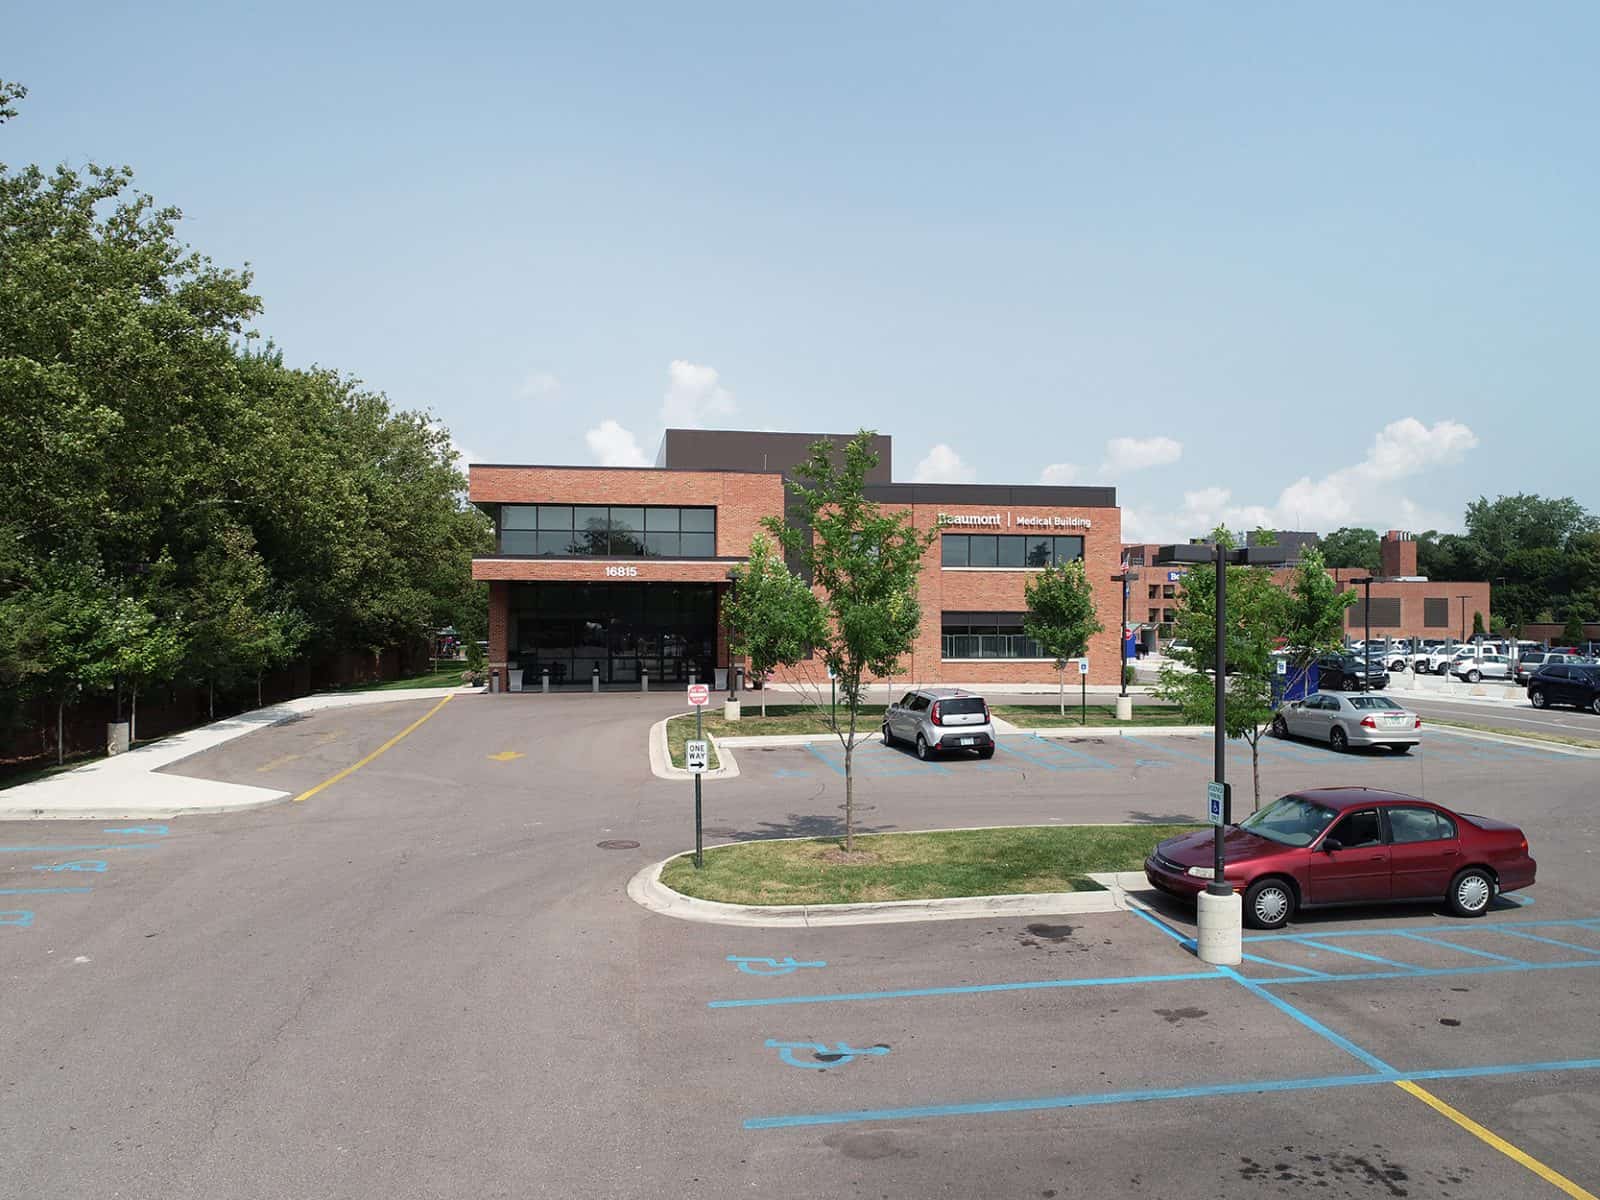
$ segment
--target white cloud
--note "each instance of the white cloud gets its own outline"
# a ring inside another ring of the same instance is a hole
[[[1176,440],[1162,435],[1148,438],[1116,437],[1107,441],[1106,460],[1101,470],[1112,475],[1174,463],[1182,457],[1183,445]]]
[[[1042,471],[1040,477],[1040,483],[1044,485],[1067,485],[1076,481],[1081,473],[1081,469],[1078,465],[1070,463],[1054,463],[1046,466]]]
[[[652,465],[651,460],[644,454],[634,434],[614,419],[607,418],[597,426],[587,431],[584,436],[589,450],[597,465],[615,467],[644,467]]]
[[[970,483],[976,481],[976,470],[964,463],[958,453],[947,444],[941,443],[934,446],[916,466],[912,481],[920,483]]]
[[[736,408],[734,394],[720,385],[719,373],[715,368],[682,360],[673,360],[668,367],[669,386],[664,396],[661,411],[662,422],[666,428],[702,428],[711,419],[732,414]]]
[[[1393,487],[1396,482],[1437,467],[1457,463],[1480,441],[1468,426],[1448,419],[1428,426],[1409,416],[1380,428],[1362,460],[1319,477],[1303,476],[1282,489],[1273,505],[1237,503],[1230,488],[1214,486],[1186,492],[1179,510],[1166,512],[1123,508],[1124,540],[1163,542],[1204,535],[1219,523],[1244,531],[1259,527],[1327,532],[1344,525],[1366,525],[1382,528],[1449,528],[1449,517],[1429,511]]]
[[[561,390],[561,380],[549,371],[536,370],[530,372],[524,379],[520,389],[520,395],[526,399],[542,399],[552,397]]]

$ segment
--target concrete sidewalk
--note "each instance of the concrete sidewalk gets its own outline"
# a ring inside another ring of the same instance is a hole
[[[0,820],[90,819],[105,820],[137,819],[239,811],[273,804],[290,794],[279,790],[158,773],[159,769],[253,732],[283,723],[307,713],[360,705],[442,699],[451,694],[481,692],[480,688],[416,688],[314,695],[244,713],[176,734],[118,756],[95,760],[78,767],[0,791]]]

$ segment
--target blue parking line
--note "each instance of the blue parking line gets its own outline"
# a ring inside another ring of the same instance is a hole
[[[24,895],[70,893],[87,893],[94,890],[89,886],[69,887],[6,888],[0,889],[0,895]]]
[[[858,748],[857,754],[861,755],[864,751],[874,758],[891,764],[900,769],[884,773],[907,774],[915,774],[924,771],[929,771],[941,774],[950,774],[950,768],[932,759],[924,761],[894,748],[881,746],[881,743],[867,743],[864,747]]]
[[[1034,733],[1032,740],[1040,746],[1069,756],[1076,760],[1082,760],[1086,765],[1086,769],[1116,769],[1114,764],[1103,759],[1087,753],[1056,739],[1045,739]]]
[[[1408,932],[1398,935],[1416,941],[1435,945],[1458,951],[1463,953],[1497,961],[1522,965],[1526,965],[1526,961],[1457,945],[1440,939],[1427,937],[1419,934]]]
[[[709,1001],[707,1007],[714,1009],[727,1009],[841,1002],[869,1001],[1012,992],[1223,979],[1222,971],[1213,970],[1204,972],[1081,979],[1057,979],[978,985],[963,985],[867,992],[803,995]]]
[[[1002,738],[996,738],[996,749],[997,755],[1001,752],[1018,757],[1053,771],[1068,771],[1086,769],[1076,765],[1058,761],[1053,761],[1026,753],[1009,744]]]
[[[1328,973],[1316,969],[1303,967],[1294,964],[1282,962],[1261,956],[1245,953],[1241,956],[1245,961],[1274,966],[1284,969],[1302,972],[1309,976],[1328,977]]]
[[[749,1118],[743,1122],[744,1129],[753,1130],[1018,1112],[1042,1111],[1156,1101],[1388,1084],[1403,1080],[1415,1081],[1485,1077],[1600,1069],[1600,1058],[1591,1058],[1394,1072],[1386,1071],[1360,1074],[1232,1082],[1206,1085],[987,1101]]]
[[[1220,968],[1222,972],[1232,978],[1258,997],[1265,1000],[1284,1014],[1370,1067],[1376,1071],[1393,1074],[1393,1068],[1377,1057],[1288,1002],[1268,991],[1258,983],[1225,966]]]
[[[139,848],[149,848],[163,845],[157,841],[147,843],[127,843],[96,845],[24,845],[0,846],[0,853],[33,853],[50,854],[72,852],[119,850]]]
[[[1196,940],[1181,933],[1139,905],[1133,903],[1128,910],[1176,941],[1184,948],[1192,952],[1196,950]]]
[[[1301,945],[1310,946],[1346,956],[1398,967],[1410,968],[1414,965],[1366,953],[1323,944],[1323,943],[1303,937],[1298,940]]]
[[[1262,986],[1329,983],[1513,973],[1600,967],[1600,957],[1592,960],[1546,963],[1500,964],[1469,967],[1417,968],[1400,971],[1329,974],[1325,979],[1313,979],[1296,976],[1288,976],[1255,980]]]
[[[1570,761],[1573,756],[1560,754],[1549,751],[1497,742],[1485,741],[1443,726],[1431,726],[1429,731],[1436,735],[1442,735],[1456,739],[1458,743],[1463,743],[1454,748],[1475,751],[1475,747],[1493,747],[1492,752],[1487,749],[1481,752],[1487,757],[1491,752],[1503,757],[1524,757]],[[1424,716],[1425,728],[1428,719]]]
[[[1510,929],[1497,930],[1505,935],[1542,943],[1581,951],[1588,954],[1595,954],[1600,953],[1600,947],[1590,946],[1559,940]]]
[[[1403,932],[1461,934],[1502,931],[1508,928],[1568,927],[1595,928],[1600,927],[1600,918],[1585,918],[1509,921],[1479,924],[1474,927],[1462,923],[1434,926],[1367,928],[1322,931],[1312,935],[1302,933],[1247,935],[1243,940],[1247,942],[1276,941],[1302,941],[1309,936],[1324,939],[1344,937],[1364,937],[1397,934]]]
[[[836,764],[818,750],[814,744],[808,742],[805,747],[808,753],[823,763],[838,775],[843,776],[844,772],[842,765]]]

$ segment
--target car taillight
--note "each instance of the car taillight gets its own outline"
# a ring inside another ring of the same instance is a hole
[[[935,702],[932,707],[931,712],[931,720],[934,725],[942,725],[941,708],[940,702]]]
[[[1374,717],[1368,716],[1363,719],[1360,723],[1362,727],[1372,729],[1378,728]]]
[[[1420,729],[1422,726],[1422,722],[1420,716],[1415,718],[1414,729]]]

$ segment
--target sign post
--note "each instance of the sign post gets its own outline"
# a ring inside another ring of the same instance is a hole
[[[1086,682],[1089,669],[1088,658],[1084,656],[1078,660],[1078,667],[1080,678],[1080,685],[1081,725],[1086,725],[1087,721],[1086,712]]]
[[[697,870],[703,868],[702,791],[701,776],[707,768],[708,756],[708,745],[704,738],[703,725],[703,709],[709,702],[709,685],[701,683],[692,683],[687,690],[687,702],[695,709],[696,721],[696,739],[686,742],[685,759],[687,769],[694,774],[695,866]]]

